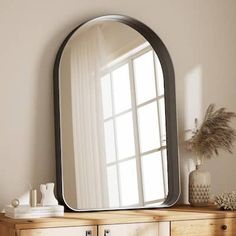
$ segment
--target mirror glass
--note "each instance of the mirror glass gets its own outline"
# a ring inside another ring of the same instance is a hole
[[[166,123],[165,94],[163,70],[158,55],[147,40],[136,30],[124,23],[104,19],[92,21],[79,27],[69,39],[63,49],[58,70],[59,75],[60,137],[62,180],[62,191],[63,199],[70,208],[82,210],[154,207],[163,204],[169,194]]]

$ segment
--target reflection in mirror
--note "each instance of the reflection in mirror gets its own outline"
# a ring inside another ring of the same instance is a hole
[[[63,179],[63,192],[65,201],[71,208],[86,210],[97,209],[151,207],[161,205],[168,195],[168,183],[166,133],[165,100],[163,74],[162,67],[157,55],[151,46],[141,34],[125,24],[113,21],[104,20],[91,22],[81,27],[75,32],[66,45],[61,57],[59,74],[60,78],[61,140],[61,151]]]

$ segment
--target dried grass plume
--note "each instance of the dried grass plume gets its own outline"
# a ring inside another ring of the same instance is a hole
[[[193,132],[192,137],[186,141],[186,149],[197,154],[201,158],[211,158],[214,154],[218,155],[218,149],[222,149],[228,152],[232,153],[233,142],[235,141],[236,137],[236,131],[230,127],[230,123],[232,118],[236,117],[236,113],[232,112],[227,112],[225,108],[221,108],[215,111],[215,104],[210,104],[206,111],[206,113],[203,122],[199,128],[197,128],[197,119],[195,119],[196,128]]]

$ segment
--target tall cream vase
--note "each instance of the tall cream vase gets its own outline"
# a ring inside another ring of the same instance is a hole
[[[210,197],[210,195],[211,179],[210,174],[208,171],[202,170],[202,161],[198,161],[198,163],[196,165],[196,170],[190,172],[189,177],[189,202],[191,205],[192,206],[208,206]]]

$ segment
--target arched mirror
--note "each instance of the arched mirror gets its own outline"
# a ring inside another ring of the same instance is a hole
[[[61,203],[73,210],[82,211],[121,209],[151,208],[169,206],[175,203],[179,195],[179,176],[176,121],[175,89],[174,70],[169,54],[165,46],[158,36],[149,28],[142,23],[128,17],[115,15],[109,15],[96,18],[86,22],[75,29],[66,37],[59,50],[55,61],[54,72],[55,119],[56,143],[57,185],[57,194]]]

